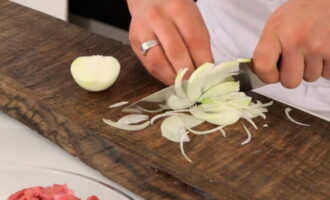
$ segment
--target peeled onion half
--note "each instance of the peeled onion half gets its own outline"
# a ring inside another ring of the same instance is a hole
[[[95,92],[104,90],[110,87],[116,80],[119,74],[120,70],[120,64],[117,59],[111,56],[104,56],[98,55],[96,56],[85,56],[79,57],[74,60],[71,65],[71,73],[76,83],[81,87],[86,90]]]

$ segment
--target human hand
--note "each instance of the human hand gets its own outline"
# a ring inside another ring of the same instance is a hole
[[[196,67],[201,65],[206,62],[212,62],[212,59],[209,34],[199,11],[193,0],[127,0],[132,18],[130,27],[129,37],[133,50],[144,65],[149,73],[167,85],[173,84],[177,72],[182,68],[189,68],[188,77]],[[144,56],[140,49],[141,44],[148,40],[158,40],[161,44],[151,48]]]
[[[258,44],[254,52],[254,70],[260,79],[267,83],[274,83],[280,81],[282,85],[288,88],[294,88],[298,86],[303,79],[310,82],[315,81],[322,76],[326,78],[330,78],[330,25],[329,21],[330,17],[330,1],[326,0],[316,0],[312,1],[306,0],[290,0],[275,11],[269,19],[266,24]],[[281,54],[281,63],[279,71],[276,64]]]

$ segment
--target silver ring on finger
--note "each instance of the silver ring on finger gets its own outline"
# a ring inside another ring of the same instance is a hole
[[[148,51],[153,47],[159,45],[160,43],[156,40],[148,40],[144,42],[141,44],[141,45],[140,49],[143,55],[146,56]]]

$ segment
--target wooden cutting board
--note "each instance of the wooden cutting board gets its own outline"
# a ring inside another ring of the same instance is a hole
[[[165,87],[149,76],[133,54],[129,47],[113,40],[96,35],[64,22],[7,1],[0,1],[0,106],[3,111],[30,127],[57,144],[68,152],[78,157],[84,162],[98,170],[105,176],[147,199],[180,199],[184,200],[205,199],[261,199],[295,200],[302,199],[314,200],[330,199],[330,123],[298,110],[292,110],[293,117],[312,126],[304,127],[293,124],[286,117],[284,113],[286,105],[276,102],[271,107],[266,120],[259,118],[255,120],[260,129],[256,130],[247,125],[254,135],[249,145],[241,146],[241,142],[247,138],[240,122],[225,129],[228,135],[225,139],[219,133],[203,136],[191,136],[192,141],[185,144],[185,150],[194,163],[187,162],[180,154],[179,145],[162,138],[159,131],[160,121],[153,126],[137,132],[128,132],[115,129],[103,123],[102,118],[118,119],[122,114],[119,109],[108,109],[108,105],[124,100],[132,102]],[[71,77],[69,70],[70,63],[77,57],[84,55],[112,55],[119,59],[122,69],[118,81],[109,90],[98,93],[91,93],[83,90],[76,85]],[[266,102],[270,100],[251,91],[250,95],[259,100]],[[270,127],[262,127],[266,123]]]

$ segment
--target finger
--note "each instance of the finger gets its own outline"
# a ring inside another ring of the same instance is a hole
[[[176,76],[176,72],[173,69],[170,63],[166,57],[164,52],[161,46],[156,46],[154,47],[148,51],[148,53],[145,57],[146,64],[146,68],[150,74],[151,74],[166,85],[172,85],[174,82]]]
[[[321,57],[313,56],[306,57],[305,55],[305,59],[304,61],[305,65],[304,74],[304,80],[310,82],[317,81],[315,80],[319,79],[322,74],[323,68],[323,61]]]
[[[163,15],[159,15],[153,19],[155,20],[149,21],[150,27],[154,30],[164,51],[167,58],[173,68],[176,72],[183,68],[188,68],[188,74],[191,74],[195,69],[187,48],[182,38],[179,33],[174,24]]]
[[[131,45],[133,50],[145,67],[150,74],[165,84],[170,85],[174,83],[175,76],[176,74],[166,57],[163,50],[160,45],[155,46],[148,50],[147,54],[145,55],[142,54],[140,47],[143,42],[154,39],[157,40],[156,36],[152,32],[148,27],[144,25],[140,25],[137,31],[135,27],[131,27],[130,36]]]
[[[213,59],[211,49],[211,45],[209,33],[204,22],[202,17],[197,7],[193,4],[190,9],[185,9],[180,12],[177,12],[175,18],[173,14],[173,19],[176,26],[182,36],[185,43],[189,51],[191,57],[196,67],[200,66],[206,62],[213,62]]]
[[[330,59],[328,59],[324,61],[324,65],[323,69],[322,74],[323,77],[329,79],[330,77]]]
[[[280,69],[280,81],[284,87],[290,88],[294,88],[298,86],[301,82],[303,78],[305,65],[304,67],[304,59],[303,55],[298,52],[293,50],[289,52],[284,50],[282,54],[282,57]]]
[[[278,59],[280,58],[281,52],[281,44],[279,39],[272,33],[268,33],[264,32],[259,41],[257,45],[253,54],[254,62],[254,70],[257,75],[263,82],[268,83],[275,83],[279,81],[279,73],[277,65]]]

